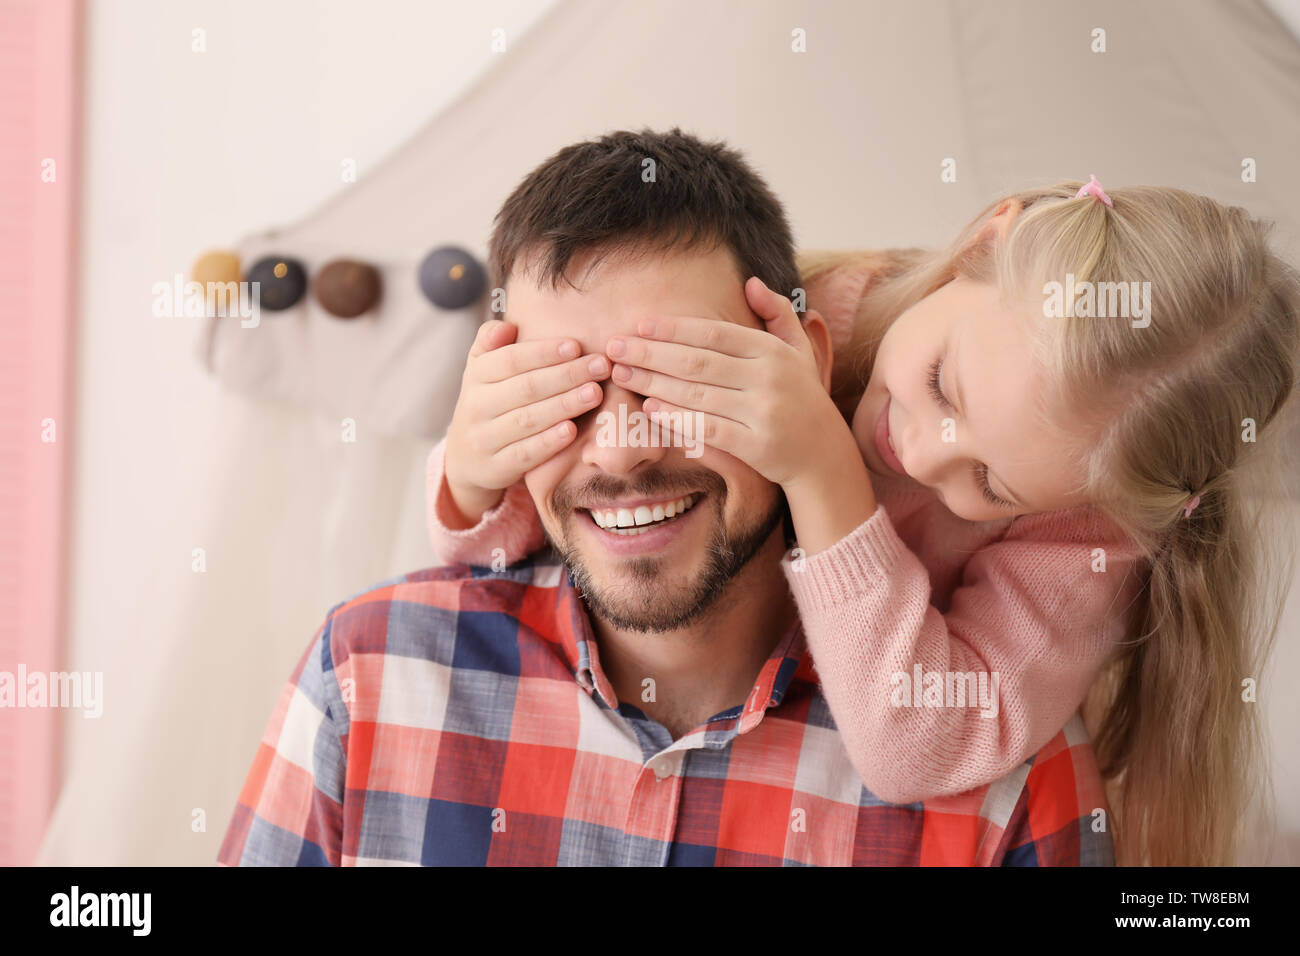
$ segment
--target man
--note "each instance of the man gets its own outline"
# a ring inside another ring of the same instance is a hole
[[[570,441],[529,467],[505,495],[529,496],[552,547],[499,571],[464,565],[423,570],[382,585],[333,608],[281,695],[219,853],[223,865],[646,865],[1099,864],[1113,862],[1110,836],[1092,823],[1104,801],[1092,754],[1077,716],[1032,760],[990,786],[921,804],[892,806],[871,795],[853,769],[818,686],[780,561],[790,541],[781,491],[738,460],[716,451],[602,440],[598,413],[639,410],[642,398],[610,381],[574,419]],[[568,337],[593,356],[649,315],[688,315],[762,328],[746,301],[742,283],[753,274],[782,292],[799,285],[790,232],[780,205],[737,153],[676,131],[619,133],[564,149],[528,176],[499,213],[489,256],[520,346],[537,353]],[[433,502],[438,521],[491,536],[502,491],[484,497],[444,484]],[[645,531],[600,525],[592,513],[671,502],[675,514]],[[812,311],[803,320],[825,382],[832,359],[824,322]],[[517,424],[549,429],[537,416],[510,417]]]

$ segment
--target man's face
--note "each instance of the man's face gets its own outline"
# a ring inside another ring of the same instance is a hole
[[[771,536],[781,531],[782,511],[779,489],[734,457],[710,448],[647,447],[643,440],[608,442],[610,430],[598,428],[598,421],[619,421],[620,409],[631,427],[642,414],[642,397],[606,379],[602,405],[575,420],[578,435],[571,444],[524,477],[548,537],[562,555],[594,615],[627,630],[662,631],[677,629],[698,618]],[[760,328],[744,297],[743,282],[726,247],[706,253],[695,250],[646,255],[625,261],[612,256],[585,277],[579,262],[571,270],[582,292],[562,282],[559,289],[537,288],[530,278],[514,279],[507,285],[508,319],[519,327],[517,341],[564,336],[575,338],[587,353],[603,354],[608,340],[615,335],[635,336],[639,318],[658,315],[695,316]],[[591,513],[636,519],[658,518],[663,508],[665,519],[645,526],[602,528]]]

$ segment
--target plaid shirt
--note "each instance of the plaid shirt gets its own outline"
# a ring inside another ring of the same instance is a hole
[[[823,698],[798,624],[778,642],[744,704],[718,714],[679,740],[615,692],[600,667],[587,611],[564,568],[550,549],[500,572],[465,566],[432,568],[396,578],[333,608],[278,699],[219,851],[218,865],[1102,865],[1114,863],[1109,833],[1093,831],[1094,810],[1106,807],[1093,755],[1078,715],[1032,759],[992,785],[906,807],[888,804],[869,793],[854,770]]]

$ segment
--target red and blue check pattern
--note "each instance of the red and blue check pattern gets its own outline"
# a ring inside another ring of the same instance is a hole
[[[797,625],[776,645],[747,701],[715,716],[678,741],[631,703],[618,701],[601,668],[587,612],[564,567],[548,549],[501,572],[466,566],[432,568],[394,579],[333,608],[284,689],[254,759],[218,856],[219,865],[1101,865],[1114,863],[1110,836],[1092,825],[1105,800],[1091,749],[1078,715],[1032,759],[993,785],[905,807],[883,803],[863,787],[838,736]]]

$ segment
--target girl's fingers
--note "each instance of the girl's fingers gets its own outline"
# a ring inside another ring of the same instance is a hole
[[[706,349],[740,358],[754,358],[762,355],[766,340],[762,338],[764,330],[751,328],[722,320],[683,316],[652,316],[638,320],[638,335],[646,339],[675,342],[683,345]]]
[[[767,331],[775,335],[787,344],[801,351],[807,351],[809,347],[808,340],[790,300],[783,296],[770,290],[757,276],[753,276],[745,283],[745,294],[750,307],[766,324]]]
[[[468,358],[476,358],[485,353],[501,347],[514,341],[518,331],[517,326],[505,320],[490,319],[483,322],[477,332],[468,354]]]
[[[513,475],[522,475],[546,461],[573,441],[577,433],[576,425],[572,421],[565,420],[536,434],[518,440],[500,449],[493,458],[503,470]]]
[[[671,434],[680,436],[685,447],[691,447],[685,443],[699,443],[724,452],[745,461],[744,453],[752,437],[750,429],[743,424],[723,417],[679,407],[656,398],[646,400],[642,406],[643,411],[661,428],[667,429]]]
[[[475,413],[483,419],[493,419],[521,406],[538,402],[576,388],[589,381],[601,381],[610,374],[611,364],[605,356],[588,354],[559,365],[548,365],[501,381],[480,385],[481,395],[475,400]]]
[[[521,343],[514,342],[485,353],[478,357],[475,366],[475,378],[481,382],[498,382],[535,369],[571,360],[579,356],[581,348],[578,342],[571,338],[552,338],[529,341]]]
[[[743,424],[745,416],[744,393],[737,389],[722,387],[695,381],[686,381],[646,369],[615,364],[610,380],[620,387],[647,397],[651,396],[693,411],[705,412]]]
[[[606,353],[616,364],[653,370],[684,380],[716,385],[720,387],[739,389],[748,383],[750,364],[746,359],[719,352],[708,346],[697,346],[676,341],[659,341],[631,336],[615,336],[606,343]],[[703,320],[714,326],[732,326],[719,320]]]
[[[484,443],[489,448],[504,449],[508,446],[543,432],[559,423],[585,414],[601,404],[603,397],[603,388],[595,382],[588,382],[554,396],[514,408],[480,426],[484,431]]]

